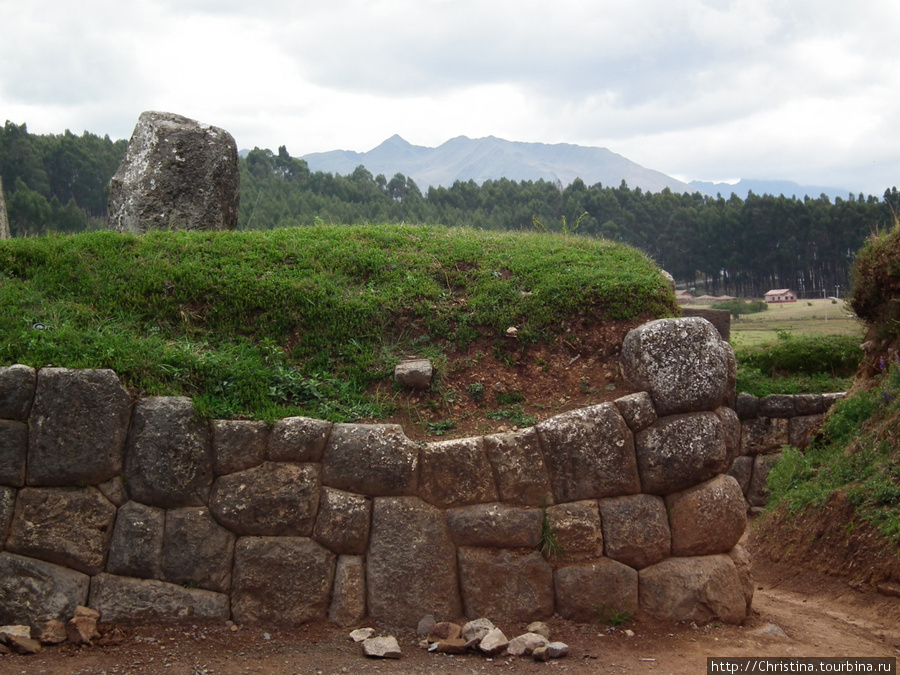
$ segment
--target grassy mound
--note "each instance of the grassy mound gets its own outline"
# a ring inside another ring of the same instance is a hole
[[[109,232],[0,242],[0,363],[115,369],[128,386],[148,395],[191,395],[203,416],[272,419],[298,413],[338,421],[380,417],[387,402],[367,393],[373,382],[387,379],[402,354],[434,356],[477,340],[503,340],[508,327],[517,327],[516,345],[523,346],[563,339],[566,321],[577,314],[594,323],[678,314],[674,299],[654,262],[631,247],[589,238],[408,226],[335,226],[232,233],[153,233],[140,237]]]

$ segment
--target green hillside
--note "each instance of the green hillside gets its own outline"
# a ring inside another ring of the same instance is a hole
[[[255,232],[206,233],[160,232],[139,237],[109,232],[0,241],[0,361],[38,366],[107,367],[116,370],[129,386],[145,394],[190,394],[203,415],[226,417],[245,416],[268,419],[299,413],[334,420],[376,418],[387,413],[391,403],[372,393],[372,384],[387,380],[403,354],[439,356],[479,340],[493,346],[489,359],[509,362],[509,350],[560,340],[567,320],[578,315],[590,324],[678,314],[674,299],[653,261],[629,246],[594,239],[535,233],[495,233],[457,228],[402,226],[324,226]],[[509,326],[518,328],[513,348],[505,335]]]

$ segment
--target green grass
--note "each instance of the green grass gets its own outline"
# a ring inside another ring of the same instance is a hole
[[[836,301],[829,299],[800,300],[796,303],[770,304],[767,310],[757,313],[743,315],[738,319],[733,320],[731,330],[732,345],[746,347],[770,344],[777,341],[781,333],[785,332],[797,336],[818,336],[837,335],[852,336],[861,342],[864,328],[853,312],[842,300]]]
[[[257,232],[157,232],[140,236],[106,232],[0,241],[0,363],[114,369],[127,385],[146,395],[192,395],[201,415],[212,417],[250,417],[269,420],[298,413],[342,422],[387,414],[394,402],[367,395],[371,383],[388,377],[402,354],[418,353],[439,359],[443,353],[479,338],[501,339],[508,327],[517,326],[519,344],[554,340],[564,320],[579,315],[598,322],[677,314],[674,300],[653,261],[632,248],[595,239],[531,233],[502,233],[420,226],[321,226]]]

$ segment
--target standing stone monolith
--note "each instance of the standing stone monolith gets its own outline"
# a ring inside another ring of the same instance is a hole
[[[2,177],[0,177],[0,240],[10,239],[11,236],[5,202],[5,198],[3,188]]]
[[[232,135],[223,129],[170,113],[150,111],[142,113],[134,130],[122,162],[110,183],[108,210],[110,229],[141,234],[151,230],[231,230],[236,229],[240,194],[239,166],[236,144]]]

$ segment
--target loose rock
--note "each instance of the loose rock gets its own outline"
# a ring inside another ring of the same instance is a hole
[[[369,638],[363,641],[363,652],[366,657],[380,658],[401,659],[402,653],[396,638],[392,636],[385,637],[377,637]]]

